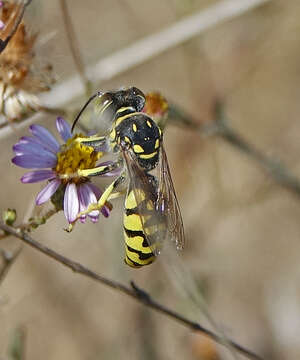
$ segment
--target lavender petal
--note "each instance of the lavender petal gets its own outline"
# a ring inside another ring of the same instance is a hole
[[[85,215],[81,215],[79,219],[81,223],[85,223],[86,222],[87,216]],[[84,211],[82,210],[81,210],[79,211]]]
[[[56,153],[55,151],[51,150],[44,145],[39,139],[33,136],[24,136],[19,139],[18,144],[37,144],[43,147],[43,149],[45,149],[52,152],[52,153]]]
[[[102,191],[96,186],[92,183],[88,183],[87,186],[93,191],[98,201],[102,194]],[[101,214],[102,213],[104,217],[109,217],[110,213],[110,211],[108,207],[107,206],[103,206],[101,210]]]
[[[52,170],[38,170],[36,171],[28,172],[24,174],[21,178],[22,183],[34,183],[46,180],[52,179],[56,177],[56,173]]]
[[[89,182],[90,183],[86,183],[85,185],[90,188],[93,193],[95,194],[96,198],[96,203],[99,200],[103,192],[95,185],[93,183]]]
[[[80,199],[79,191],[79,187],[77,190],[78,190],[79,206],[79,212],[81,212],[85,210],[86,209]],[[85,215],[81,215],[80,217],[80,221],[81,223],[85,223],[87,218],[87,217],[86,213]]]
[[[108,218],[110,214],[110,210],[107,206],[103,206],[103,208],[101,210],[102,215],[107,218],[107,216]]]
[[[82,185],[81,185],[77,188],[79,203],[79,212],[83,212],[86,208],[85,204],[83,202],[82,198],[81,189]],[[81,223],[85,223],[87,218],[87,217],[86,213],[85,215],[81,215],[80,218]]]
[[[56,166],[57,160],[56,158],[51,158],[42,154],[41,153],[41,156],[36,155],[23,154],[19,155],[16,155],[12,160],[12,162],[16,165],[21,167],[31,169],[29,168],[35,169],[33,168],[41,169],[48,168],[52,168]]]
[[[39,144],[34,143],[18,142],[13,146],[13,150],[16,154],[17,155],[34,155],[41,156],[48,159],[52,159],[56,162],[57,158],[55,154],[49,151],[44,148]]]
[[[86,221],[86,217],[87,219],[86,215],[82,215],[82,217],[81,215],[79,219],[81,223],[85,223]]]
[[[56,122],[56,126],[59,133],[62,138],[65,142],[72,137],[71,128],[68,122],[67,122],[61,117],[57,117]]]
[[[93,223],[95,223],[99,221],[99,215],[95,216],[93,216],[89,215],[90,219]]]
[[[24,136],[20,138],[19,143],[27,143],[32,144],[32,143],[41,145],[43,149],[44,149],[53,153],[56,154],[57,152],[58,151],[54,150],[46,144],[36,137],[34,136]]]
[[[59,144],[53,135],[44,127],[40,125],[34,124],[35,125],[31,125],[30,128],[31,133],[44,143],[47,147],[53,151],[58,152],[60,146]]]
[[[78,188],[78,195],[81,206],[84,210],[86,210],[90,204],[97,203],[97,199],[95,194],[89,186],[88,183],[87,183],[80,185]],[[90,218],[94,218],[96,222],[97,221],[99,216],[99,212],[98,210],[94,210],[87,214]]]
[[[76,186],[74,183],[68,183],[66,187],[66,188],[64,196],[64,211],[67,221],[70,223],[74,222],[79,212],[79,201]]]
[[[55,193],[59,186],[61,182],[59,179],[55,179],[55,180],[50,181],[39,193],[36,198],[36,204],[39,205],[40,205],[49,200],[54,193]]]

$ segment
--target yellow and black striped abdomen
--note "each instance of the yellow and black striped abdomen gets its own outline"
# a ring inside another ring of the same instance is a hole
[[[127,195],[125,202],[124,223],[125,252],[125,263],[130,266],[135,268],[150,264],[155,260],[155,256],[147,241],[143,224],[150,221],[154,214],[154,210],[148,209],[146,214],[142,215],[140,208],[141,208],[137,202],[133,190],[130,190]],[[143,195],[143,201],[147,201]]]

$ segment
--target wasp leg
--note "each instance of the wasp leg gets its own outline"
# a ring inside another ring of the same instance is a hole
[[[113,193],[112,192],[108,198],[108,201],[112,200],[124,195],[126,193],[127,189],[124,189],[124,190]]]
[[[113,197],[114,198],[115,198],[114,194],[111,193],[125,180],[125,176],[121,175],[108,186],[101,196],[97,203],[90,204],[86,210],[81,212],[77,215],[76,220],[71,224],[69,224],[69,227],[65,230],[70,233],[73,229],[75,224],[79,218],[83,215],[85,215],[91,212],[91,211],[98,210],[100,211],[105,204],[108,199]],[[117,192],[116,194],[121,195],[121,192]]]
[[[91,204],[88,207],[85,211],[81,212],[77,215],[77,219],[75,221],[79,219],[82,215],[85,215],[91,212],[91,211],[98,210],[100,211],[105,204],[108,199],[112,194],[113,191],[124,181],[125,177],[124,175],[121,175],[110,184],[105,190],[101,196],[97,203]]]
[[[107,141],[107,137],[105,136],[92,136],[88,138],[79,138],[81,137],[76,138],[76,142],[78,142],[86,146],[90,146],[94,148],[96,148],[105,145],[106,141]]]
[[[90,169],[79,169],[77,170],[77,174],[84,177],[95,176],[103,175],[107,173],[116,169],[121,166],[120,162],[119,161],[115,161],[108,165],[105,165]]]

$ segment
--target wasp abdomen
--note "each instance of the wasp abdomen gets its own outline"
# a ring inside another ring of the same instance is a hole
[[[137,208],[143,204],[138,204],[133,190],[130,190],[127,195],[125,202],[124,223],[125,253],[126,255],[125,259],[125,263],[130,266],[135,268],[150,264],[155,260],[155,256],[146,239],[144,231],[143,224],[141,217],[145,217],[144,220],[148,221],[152,216],[151,209],[142,212]],[[146,201],[145,195],[140,198],[144,199],[142,202]]]

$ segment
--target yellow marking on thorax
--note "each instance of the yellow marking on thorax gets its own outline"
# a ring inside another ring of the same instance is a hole
[[[137,112],[132,112],[134,113],[127,114],[123,116],[117,118],[116,121],[115,126],[121,125],[119,124],[126,119],[136,115],[138,115],[141,113]]]
[[[133,149],[135,153],[143,153],[144,151],[144,149],[139,145],[137,144],[133,146]]]
[[[159,139],[156,139],[155,145],[155,149],[158,149],[160,145],[160,143]]]
[[[135,133],[136,131],[137,133],[137,126],[134,122],[132,125],[132,128]]]
[[[125,111],[129,110],[134,111],[134,108],[130,106],[126,107],[121,107],[115,112],[118,114],[119,114]]]
[[[148,119],[147,122],[146,122],[148,126],[149,127],[150,127],[151,129],[152,125],[151,123]]]
[[[131,140],[126,136],[125,135],[124,140],[125,142],[129,144],[131,144]]]
[[[138,156],[143,159],[148,159],[153,158],[156,154],[157,156],[157,151],[154,152],[150,154],[142,154]]]

